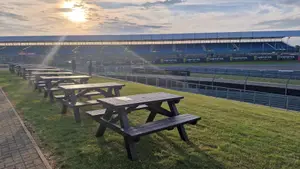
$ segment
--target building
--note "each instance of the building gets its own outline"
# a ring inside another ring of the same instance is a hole
[[[41,62],[46,59],[56,62],[64,62],[69,60],[73,57],[84,62],[89,59],[106,64],[127,64],[144,62],[161,63],[187,63],[204,62],[227,61],[275,60],[297,60],[299,51],[294,47],[284,42],[282,38],[291,37],[300,37],[300,31],[266,31],[244,32],[197,33],[175,34],[154,34],[132,35],[88,35],[66,36],[30,36],[0,37],[0,56],[3,61],[28,62]]]

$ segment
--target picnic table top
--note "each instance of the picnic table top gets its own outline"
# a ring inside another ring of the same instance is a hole
[[[70,79],[83,79],[90,78],[90,76],[84,75],[76,75],[72,76],[41,76],[40,78],[44,80],[55,80]]]
[[[142,94],[126,96],[121,97],[105,98],[97,99],[97,101],[104,105],[116,107],[120,108],[122,107],[126,107],[144,104],[156,102],[162,102],[175,100],[179,100],[185,98],[182,96],[180,96],[172,94],[161,92],[157,93],[154,93]]]
[[[74,73],[71,72],[32,72],[32,75],[70,75]]]
[[[108,82],[110,83],[97,83],[87,84],[83,84],[67,85],[62,85],[57,88],[60,88],[64,90],[70,90],[87,89],[103,88],[112,87],[122,87],[126,85],[122,84],[121,84],[113,82]]]
[[[57,71],[61,71],[61,69],[51,68],[25,68],[26,71],[54,71],[52,72]]]

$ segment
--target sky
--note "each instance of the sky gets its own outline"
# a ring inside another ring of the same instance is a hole
[[[273,30],[300,30],[300,0],[197,0],[0,0],[0,36],[42,35],[71,35],[104,34],[129,34],[164,33],[191,33],[214,32],[248,31]],[[291,38],[289,43],[300,44],[300,38]]]

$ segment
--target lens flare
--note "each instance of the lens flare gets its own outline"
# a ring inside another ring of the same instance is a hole
[[[69,20],[73,22],[85,22],[86,20],[86,11],[82,5],[77,3],[76,1],[64,1],[63,5],[61,6],[66,9],[70,9],[70,11],[64,12],[64,16]]]

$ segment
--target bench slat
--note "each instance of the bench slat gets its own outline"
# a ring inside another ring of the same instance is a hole
[[[85,96],[92,96],[101,95],[101,93],[99,92],[90,92],[85,94],[83,95]],[[66,96],[62,95],[55,95],[54,97],[57,99],[62,99]]]
[[[87,114],[93,117],[98,116],[103,116],[105,114],[106,110],[107,109],[99,109],[101,110],[96,110],[86,111]]]
[[[98,92],[94,91],[96,92],[89,92],[83,95],[86,96],[91,96],[102,95],[100,94],[102,93]]]
[[[96,110],[86,111],[87,114],[93,117],[99,116],[103,116],[105,113],[106,109],[99,109],[101,110]],[[146,105],[141,105],[136,108],[135,109],[135,110],[139,110],[148,108],[148,106]]]
[[[78,107],[80,107],[92,105],[96,105],[100,103],[96,100],[87,100],[89,101],[82,102],[78,102],[73,106]]]
[[[49,90],[51,91],[59,91],[59,88],[54,87]],[[45,86],[44,89],[45,91],[49,91],[48,90]]]
[[[134,127],[129,128],[128,130],[124,130],[124,132],[128,135],[132,137],[137,137],[149,134],[166,129],[177,126],[182,124],[191,123],[195,123],[196,121],[202,119],[199,117],[194,115],[188,114],[182,114],[184,115],[179,115],[174,117],[170,117],[166,119],[156,121],[148,123],[145,124],[140,126]]]

